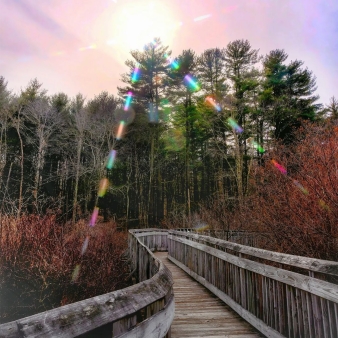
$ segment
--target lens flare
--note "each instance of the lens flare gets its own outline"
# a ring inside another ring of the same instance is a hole
[[[118,140],[122,140],[121,139],[123,135],[125,124],[124,120],[123,122],[122,120],[119,125],[119,127],[117,133],[116,139]]]
[[[170,115],[171,111],[170,107],[169,102],[167,99],[163,99],[160,101],[161,115],[161,119],[166,122],[170,121],[169,120]]]
[[[195,227],[195,230],[198,232],[202,232],[208,229],[209,229],[209,225],[205,223],[206,224],[201,224]]]
[[[80,264],[77,264],[73,272],[72,277],[72,282],[75,282],[78,278],[80,271]]]
[[[179,64],[174,60],[167,54],[164,54],[164,56],[172,68],[177,69],[175,70],[179,69]]]
[[[241,133],[243,132],[243,130],[237,123],[233,118],[229,117],[227,120],[229,124],[236,132]]]
[[[280,164],[276,161],[275,160],[271,160],[272,164],[283,174],[286,175],[287,173],[287,171],[285,167]]]
[[[110,170],[111,168],[112,170],[115,161],[116,155],[117,154],[116,150],[111,150],[108,157],[107,161],[106,168]]]
[[[207,96],[205,100],[205,101],[211,105],[219,112],[221,111],[221,109],[219,105],[219,104],[216,103],[215,99],[210,96]]]
[[[199,17],[194,18],[194,20],[195,22],[203,20],[208,18],[211,17],[211,14],[206,14],[208,15],[204,15]]]
[[[96,44],[91,44],[93,45],[90,45],[86,47],[79,48],[79,51],[82,51],[92,49],[96,49],[97,48]]]
[[[176,152],[180,151],[184,148],[185,144],[185,138],[182,131],[179,129],[169,129],[165,135],[164,138],[165,146],[167,151],[172,151]]]
[[[118,123],[122,121],[124,121],[125,124],[128,125],[132,123],[135,117],[135,112],[133,108],[131,106],[130,108],[126,110],[122,109],[119,108],[114,111],[113,115],[116,122]]]
[[[265,152],[264,148],[259,145],[256,141],[252,140],[251,143],[252,144],[254,148],[258,150],[258,152],[263,153]]]
[[[89,225],[93,227],[94,225],[95,227],[95,223],[96,223],[99,212],[99,208],[97,207],[95,207],[92,215],[91,218]]]
[[[131,81],[133,82],[131,83],[134,83],[138,81],[139,79],[140,71],[139,66],[136,66],[133,72]]]
[[[132,92],[128,92],[125,103],[124,110],[125,111],[127,111],[129,109],[132,99],[132,94],[133,96]]]
[[[321,199],[319,199],[319,203],[320,207],[321,207],[326,210],[329,211],[330,209],[328,205]]]
[[[186,82],[186,83],[191,89],[196,91],[200,90],[200,86],[199,85],[190,75],[186,75],[184,78],[184,82]]]
[[[89,236],[87,236],[83,244],[81,251],[81,255],[83,255],[86,251],[88,247],[89,241]]]
[[[308,195],[309,194],[308,190],[301,185],[297,180],[293,180],[294,185],[298,187],[298,188],[304,195]]]
[[[154,105],[153,103],[149,103],[149,121],[152,123],[158,123],[158,113],[157,109]]]
[[[98,194],[99,197],[103,197],[106,193],[108,186],[109,182],[107,178],[105,178],[101,180]]]

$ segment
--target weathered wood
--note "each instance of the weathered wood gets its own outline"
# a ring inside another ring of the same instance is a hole
[[[175,309],[175,316],[171,327],[172,333],[172,338],[195,337],[207,337],[211,338],[230,337],[244,337],[257,338],[261,336],[254,328],[244,321],[241,317],[214,295],[177,266],[167,259],[167,253],[155,253],[156,257],[159,257],[171,271],[174,279]]]
[[[168,240],[168,249],[170,257],[177,264],[231,306],[247,320],[263,333],[268,336],[304,337],[322,337],[337,338],[338,285],[314,278],[311,270],[309,276],[249,260],[252,255],[241,257],[241,251],[230,255],[231,249],[226,248],[228,252],[214,248],[215,244],[212,239],[188,233],[169,231]],[[218,282],[216,277],[219,272],[219,260],[223,262],[223,284]],[[197,260],[191,257],[198,257]]]
[[[133,272],[140,283],[125,289],[92,298],[12,322],[0,325],[0,338],[35,337],[80,337],[87,338],[97,336],[104,337],[170,337],[170,325],[173,314],[173,280],[170,271],[150,251],[168,249],[172,261],[230,306],[245,319],[268,337],[338,337],[338,285],[314,278],[314,273],[338,275],[338,263],[297,256],[293,256],[245,246],[184,231],[173,231],[158,229],[130,230],[128,241],[129,253]],[[209,328],[209,335],[203,333],[203,337],[220,337],[225,326],[221,323],[220,328],[212,328],[205,322],[199,324],[181,320],[179,337],[192,336],[197,337],[202,330]],[[191,303],[176,294],[176,300],[192,311],[196,310],[195,302],[200,302],[205,309],[212,303],[208,300],[202,300],[195,296]],[[309,271],[309,276],[273,266],[256,262],[256,258],[269,262],[305,269]],[[227,323],[234,328],[239,336],[254,337],[254,333],[245,333],[241,325],[234,321]],[[192,282],[188,282],[181,287],[186,293],[191,288]],[[182,328],[189,323],[192,335]],[[197,312],[197,316],[205,316],[204,309]]]
[[[260,263],[251,261],[247,259],[238,257],[213,248],[206,245],[197,243],[184,238],[180,238],[168,235],[169,239],[179,242],[224,260],[243,269],[248,270],[284,283],[298,288],[332,301],[334,302],[338,302],[338,285],[299,274],[294,272],[276,268]],[[237,273],[235,272],[237,282],[240,287],[239,277],[237,277]],[[238,290],[237,292],[236,298],[240,297]]]
[[[174,231],[169,231],[169,234],[174,235],[176,234],[181,237],[183,233],[185,238],[189,238],[193,240],[197,240],[201,243],[203,242],[212,244],[224,249],[232,250],[232,251],[248,255],[259,258],[268,260],[312,271],[338,276],[338,262],[334,262],[330,261],[311,258],[300,256],[286,254],[282,253],[274,252],[262,249],[255,248],[210,237],[196,234],[188,232],[186,233]]]
[[[118,337],[120,338],[135,338],[152,337],[161,338],[165,336],[169,330],[174,317],[175,310],[175,306],[174,297],[172,296],[170,300],[166,306],[162,310],[158,312],[154,315],[141,323],[130,331],[123,334]]]
[[[228,305],[240,315],[244,319],[261,332],[267,336],[273,338],[282,338],[285,337],[281,335],[276,331],[269,327],[262,321],[240,306],[232,299],[227,295],[215,287],[213,285],[181,263],[174,258],[168,255],[168,259],[174,263],[184,271],[208,289]],[[206,306],[203,303],[202,306]],[[178,305],[175,306],[178,307]]]
[[[131,262],[137,269],[140,283],[124,289],[91,298],[44,312],[9,323],[0,325],[0,337],[12,338],[17,337],[61,337],[65,338],[76,337],[104,326],[113,323],[113,328],[108,336],[112,337],[114,332],[120,334],[130,330],[138,323],[136,319],[141,317],[141,321],[148,318],[149,324],[153,315],[162,310],[171,298],[173,281],[171,273],[163,263],[155,257],[152,253],[131,231],[128,238]],[[151,309],[144,319],[141,314],[144,309]],[[169,321],[162,328],[170,327]],[[173,315],[168,316],[168,321]],[[158,337],[157,333],[152,337]],[[155,321],[159,319],[154,317]],[[160,332],[164,332],[161,328]]]

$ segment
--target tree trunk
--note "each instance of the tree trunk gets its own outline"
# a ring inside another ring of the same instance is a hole
[[[18,119],[16,127],[16,130],[19,138],[20,144],[20,155],[21,153],[20,160],[20,169],[21,167],[20,173],[20,177],[19,194],[18,203],[17,218],[19,218],[21,214],[22,206],[23,185],[24,175],[24,156],[23,143],[19,127],[19,122],[20,120]]]
[[[82,137],[81,137],[78,142],[77,152],[77,156],[75,182],[74,191],[73,202],[72,219],[72,223],[74,224],[76,220],[77,213],[78,195],[78,189],[80,170],[80,164],[81,156],[82,144],[83,142]]]

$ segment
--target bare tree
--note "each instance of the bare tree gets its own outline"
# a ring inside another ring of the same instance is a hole
[[[45,162],[45,158],[51,137],[62,125],[62,120],[60,116],[53,107],[52,108],[46,99],[38,99],[27,105],[25,117],[32,124],[28,127],[30,132],[33,136],[33,142],[36,149],[33,164],[34,162],[35,171],[33,185],[33,191],[34,207],[35,211],[39,211],[38,201],[39,189],[42,183],[42,172]]]
[[[76,145],[75,166],[75,179],[74,188],[73,203],[72,218],[72,222],[75,223],[77,213],[78,203],[78,190],[80,174],[81,160],[81,156],[85,138],[85,131],[90,127],[89,124],[90,117],[89,116],[88,111],[85,107],[85,98],[79,93],[75,98],[71,104],[72,115],[73,121],[73,127]]]

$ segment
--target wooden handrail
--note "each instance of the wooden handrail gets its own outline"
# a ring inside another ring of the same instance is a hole
[[[338,285],[315,278],[314,272],[336,277],[338,263],[298,256],[289,255],[245,246],[206,236],[193,233],[192,229],[169,230],[157,229],[129,230],[128,245],[130,259],[133,271],[140,283],[130,287],[51,310],[5,324],[0,325],[0,338],[37,337],[78,337],[121,337],[125,338],[138,337],[170,337],[170,327],[174,314],[173,280],[170,271],[152,254],[151,250],[168,250],[168,258],[211,291],[267,337],[301,337],[312,338],[323,337],[334,338],[338,337]],[[277,263],[284,267],[309,270],[310,276],[286,269],[275,267]]]
[[[311,338],[324,337],[334,338],[338,337],[338,285],[317,279],[306,275],[254,261],[252,258],[257,258],[285,264],[308,270],[335,275],[337,263],[297,256],[286,255],[244,246],[221,240],[188,232],[178,231],[168,231],[168,258],[215,294],[267,337],[307,337]]]
[[[148,337],[170,337],[170,327],[174,314],[173,281],[171,273],[165,265],[153,255],[151,251],[142,243],[138,236],[143,231],[130,231],[128,240],[131,262],[137,274],[140,283],[124,289],[91,298],[54,309],[8,323],[0,325],[0,337],[13,338],[30,337],[75,337],[79,336],[84,337],[87,332],[90,337],[121,337],[126,338],[140,336],[140,332],[146,332]],[[156,242],[156,236],[148,229],[150,241]],[[159,236],[162,244],[164,236]],[[165,240],[168,234],[165,233]]]
[[[304,269],[310,271],[337,276],[338,276],[338,262],[305,257],[275,252],[243,245],[219,239],[207,236],[186,232],[183,237],[187,238],[216,247],[220,250],[230,250],[233,252],[239,253],[266,260]],[[169,232],[173,235],[178,234],[176,235],[182,236],[182,232],[177,232],[176,230]]]

